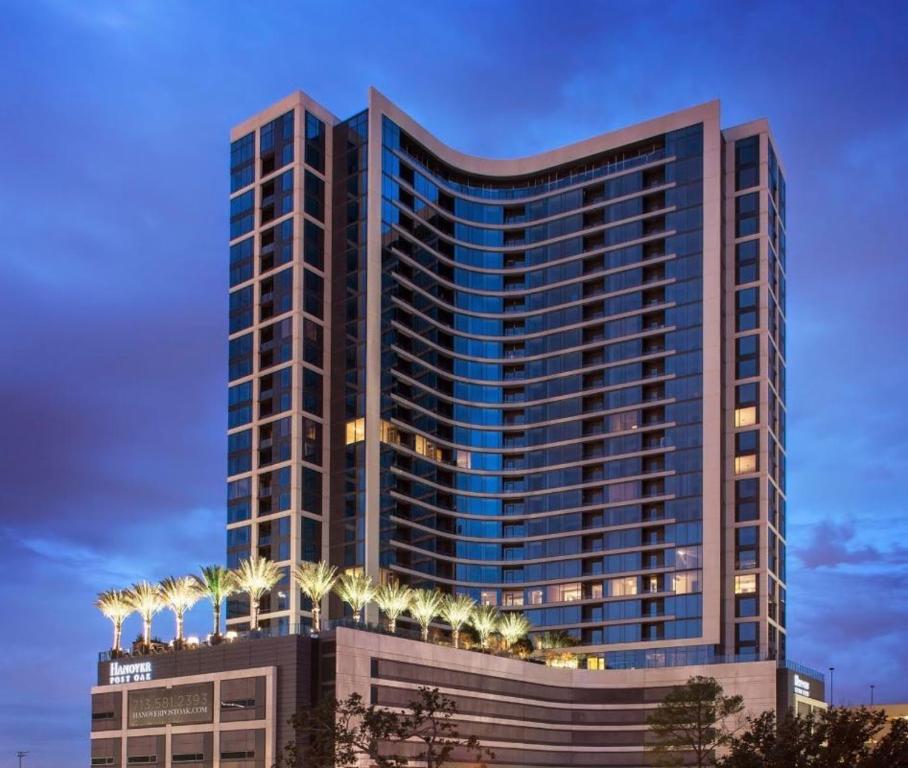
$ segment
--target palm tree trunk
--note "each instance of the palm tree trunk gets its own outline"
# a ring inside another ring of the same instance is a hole
[[[150,644],[151,624],[151,617],[143,617],[143,643],[147,648]]]
[[[114,630],[113,651],[118,655],[120,650],[121,636],[122,626],[120,622],[114,622]]]
[[[176,644],[181,644],[183,639],[183,618],[182,614],[176,614]]]
[[[312,616],[313,632],[318,633],[320,632],[321,625],[320,624],[320,608],[317,602],[313,600],[312,603]]]
[[[389,630],[392,634],[396,632],[396,618],[390,617],[389,618]]]
[[[213,609],[213,636],[220,636],[220,603],[215,603]]]
[[[423,642],[428,642],[428,638],[429,628],[428,624],[422,626],[422,638]]]
[[[453,631],[453,644],[455,649],[459,648],[459,633],[461,632],[456,627]]]
[[[258,629],[258,616],[259,600],[250,600],[250,629],[254,631]]]

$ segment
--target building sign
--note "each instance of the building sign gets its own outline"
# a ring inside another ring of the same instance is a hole
[[[793,675],[793,689],[795,694],[803,696],[807,698],[813,698],[811,695],[811,689],[810,680],[796,673]]]
[[[206,723],[213,723],[213,682],[175,686],[171,688],[156,688],[128,692],[128,728],[137,728],[167,725],[176,725]]]
[[[149,661],[129,663],[121,663],[117,661],[111,661],[109,665],[109,677],[108,684],[120,684],[147,681],[152,679],[152,663]]]

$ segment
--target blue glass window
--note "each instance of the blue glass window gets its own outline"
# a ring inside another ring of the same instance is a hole
[[[759,136],[752,136],[735,142],[735,168],[736,190],[743,190],[759,185]]]
[[[759,288],[748,288],[736,292],[736,331],[741,332],[756,329],[759,325]]]
[[[736,237],[743,237],[755,234],[759,231],[759,193],[755,192],[738,196],[735,200],[736,216]]]
[[[321,179],[312,173],[306,172],[304,180],[304,208],[305,212],[319,221],[324,221],[324,208],[325,204],[324,183]]]
[[[251,518],[251,477],[245,477],[228,483],[227,490],[227,523],[237,522]]]
[[[290,262],[293,256],[293,218],[288,218],[282,222],[261,232],[260,237],[260,272],[266,272]]]
[[[291,169],[261,184],[261,224],[265,224],[293,211],[293,170]]]
[[[325,123],[307,111],[305,115],[306,125],[305,148],[305,162],[312,167],[321,172],[325,171]]]
[[[320,276],[308,270],[304,270],[304,310],[308,313],[319,318],[323,318],[324,290],[324,281]]]
[[[253,238],[248,238],[230,246],[230,286],[232,287],[253,278]]]
[[[261,175],[266,176],[281,167],[293,162],[294,112],[290,111],[263,126],[260,130]]]
[[[251,470],[251,447],[252,433],[249,429],[228,435],[228,475],[233,475]]]
[[[308,412],[320,416],[322,413],[322,375],[308,368],[303,368],[303,409]]]
[[[228,428],[240,426],[251,421],[252,415],[252,382],[249,381],[230,387],[228,391]]]
[[[250,333],[229,342],[229,380],[234,380],[251,374],[252,370],[252,357],[253,335],[254,334]]]
[[[252,325],[253,319],[253,286],[248,286],[232,292],[229,294],[229,332],[234,333],[244,329]]]
[[[292,266],[270,276],[263,278],[261,282],[260,309],[260,321],[264,321],[287,312],[293,308],[293,293],[294,271]]]
[[[230,204],[230,240],[234,239],[252,230],[254,226],[254,191],[250,190],[231,199]]]
[[[304,224],[304,239],[303,246],[305,262],[321,270],[324,265],[324,230],[319,226],[310,220],[306,220]]]
[[[254,180],[254,133],[251,133],[231,143],[231,184],[230,188],[231,194],[251,184]]]
[[[736,244],[736,284],[741,285],[759,280],[759,240],[753,239]]]

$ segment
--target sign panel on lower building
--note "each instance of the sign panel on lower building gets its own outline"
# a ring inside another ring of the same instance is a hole
[[[213,723],[213,682],[195,684],[181,685],[168,688],[154,688],[128,692],[128,728],[137,728],[167,725],[176,725],[206,723]]]

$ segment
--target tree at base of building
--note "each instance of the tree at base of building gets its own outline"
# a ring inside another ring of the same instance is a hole
[[[651,764],[655,766],[671,766],[694,765],[700,768],[716,765],[716,751],[729,742],[740,724],[739,717],[744,708],[742,696],[725,696],[721,685],[712,677],[694,676],[687,683],[672,690],[648,718],[650,739],[647,747]]]
[[[414,700],[401,712],[372,705],[366,706],[361,696],[355,693],[343,700],[325,699],[317,705],[301,709],[290,720],[295,737],[286,745],[276,763],[274,768],[355,768],[365,756],[374,768],[404,768],[413,760],[425,764],[427,768],[443,768],[459,753],[483,768],[485,758],[494,758],[494,754],[482,746],[476,736],[461,736],[455,721],[456,704],[435,688],[419,687]],[[416,745],[416,754],[405,754]],[[406,741],[409,749],[398,751]]]
[[[749,720],[746,729],[731,742],[728,756],[718,764],[722,768],[848,768],[908,768],[908,720],[894,719],[888,732],[883,733],[887,722],[886,714],[880,710],[832,708],[819,714],[800,717],[788,712],[779,719],[772,711]]]

